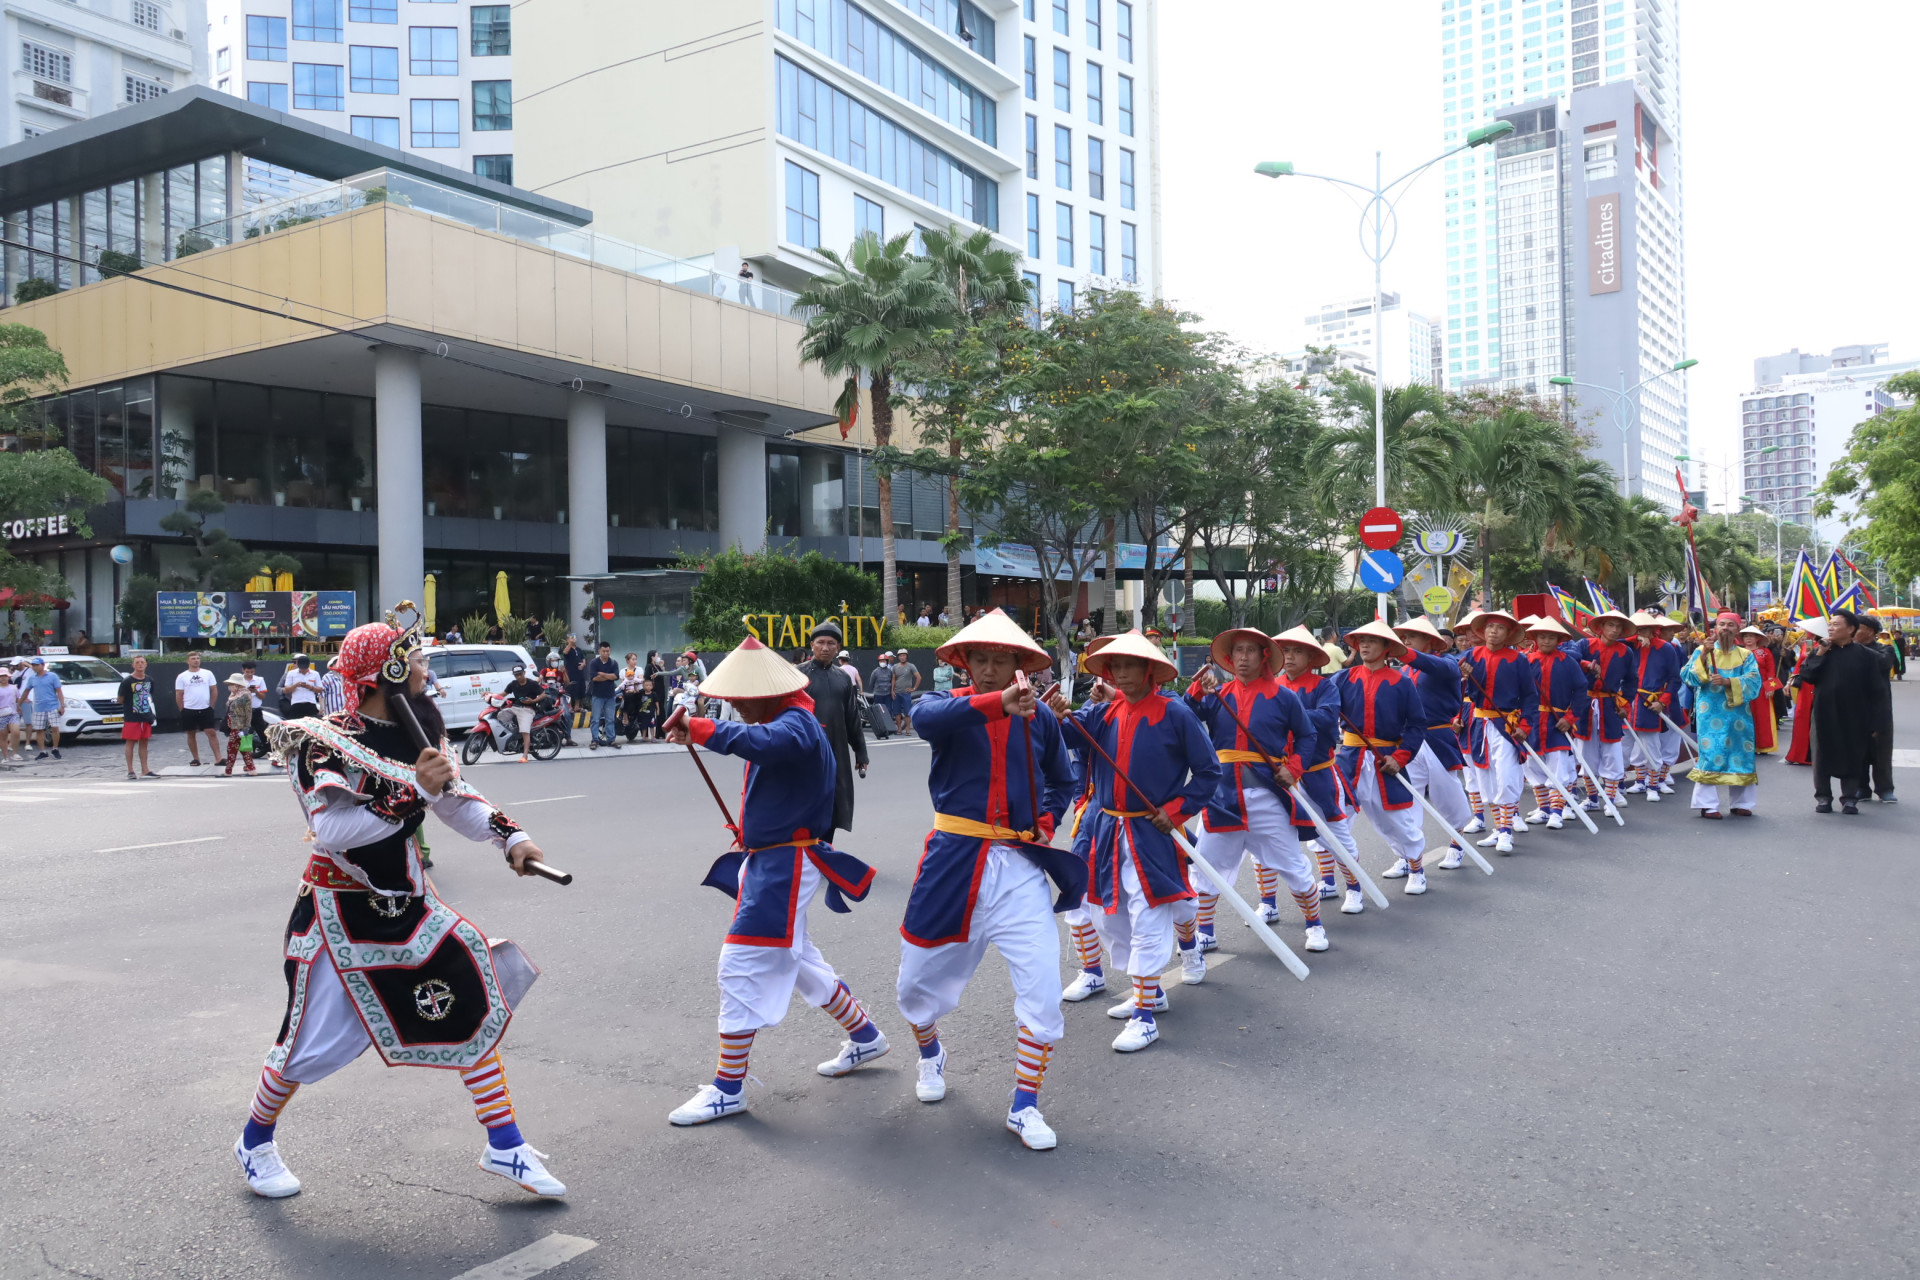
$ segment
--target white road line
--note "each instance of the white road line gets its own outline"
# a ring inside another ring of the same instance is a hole
[[[1892,766],[1902,768],[1920,768],[1920,749],[1897,749],[1892,750]]]
[[[1216,951],[1207,954],[1207,962],[1209,971],[1216,969],[1233,958],[1237,953],[1224,953]],[[1178,953],[1176,950],[1176,963],[1161,975],[1163,986],[1173,980],[1177,980],[1181,972],[1181,967],[1178,962]]]
[[[451,1280],[528,1280],[598,1246],[597,1242],[583,1238],[554,1233],[526,1247],[455,1276]]]
[[[576,799],[587,798],[586,794],[578,794],[555,797],[550,797],[535,799],[509,801],[505,802],[516,807],[528,805]]]
[[[13,803],[45,803],[54,801],[59,797],[47,795],[0,795],[0,801],[5,801]]]
[[[168,847],[223,840],[225,836],[210,836],[106,848],[93,851],[99,853],[129,851],[163,847]]]

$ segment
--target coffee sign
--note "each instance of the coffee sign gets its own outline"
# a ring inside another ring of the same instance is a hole
[[[55,515],[0,520],[0,538],[10,541],[25,539],[63,536],[73,532],[70,514],[62,513]]]
[[[1622,284],[1622,246],[1620,197],[1618,193],[1588,197],[1588,246],[1589,294],[1594,295],[1620,291]]]

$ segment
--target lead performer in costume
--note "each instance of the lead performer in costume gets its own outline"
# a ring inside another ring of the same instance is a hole
[[[1302,849],[1295,827],[1310,820],[1287,792],[1305,773],[1304,757],[1312,755],[1316,734],[1298,696],[1278,682],[1274,641],[1256,627],[1222,630],[1211,643],[1212,662],[1232,671],[1234,679],[1223,686],[1209,667],[1187,689],[1186,704],[1207,728],[1224,773],[1202,816],[1202,833],[1195,848],[1231,885],[1249,853],[1255,862],[1263,919],[1277,921],[1277,885],[1284,879],[1305,920],[1305,950],[1326,951],[1330,945],[1320,915],[1320,880],[1317,867]],[[1212,940],[1218,896],[1201,890],[1196,900],[1195,921],[1201,944],[1181,953],[1183,982],[1192,985],[1204,979],[1206,942]]]
[[[1468,764],[1453,731],[1463,700],[1462,661],[1451,653],[1452,644],[1422,616],[1392,628],[1410,650],[1404,665],[1411,669],[1425,709],[1426,729],[1421,749],[1406,771],[1407,784],[1424,792],[1452,829],[1461,831],[1479,814],[1471,803],[1462,780]],[[1440,869],[1457,869],[1466,852],[1453,842],[1439,865]]]
[[[1620,788],[1624,775],[1625,712],[1630,709],[1637,695],[1635,680],[1639,654],[1629,642],[1637,632],[1631,620],[1614,609],[1593,616],[1588,623],[1591,639],[1577,641],[1566,650],[1585,665],[1590,682],[1587,703],[1575,718],[1578,747],[1594,777],[1600,778],[1608,799],[1620,805]],[[1591,794],[1584,807],[1595,812],[1603,807],[1597,794]]]
[[[1528,655],[1539,700],[1527,739],[1540,759],[1526,758],[1523,773],[1533,790],[1538,809],[1526,819],[1529,823],[1542,822],[1550,830],[1562,830],[1565,822],[1565,798],[1553,784],[1557,781],[1568,795],[1577,794],[1577,769],[1570,735],[1574,727],[1573,712],[1586,701],[1588,686],[1585,671],[1577,661],[1559,649],[1573,634],[1556,617],[1535,618],[1527,633],[1534,645]]]
[[[1512,852],[1518,804],[1523,788],[1524,750],[1519,744],[1533,734],[1539,699],[1533,664],[1509,643],[1521,624],[1512,615],[1496,608],[1480,613],[1472,627],[1480,643],[1460,665],[1464,689],[1473,709],[1471,758],[1480,780],[1480,789],[1493,815],[1494,831],[1477,843],[1503,854]]]
[[[1149,807],[1097,752],[1092,753],[1093,799],[1087,899],[1093,920],[1115,962],[1132,977],[1133,996],[1108,1010],[1109,1016],[1128,1020],[1112,1046],[1121,1053],[1141,1050],[1160,1038],[1155,1015],[1169,1007],[1158,978],[1172,957],[1177,932],[1183,950],[1198,949],[1195,924],[1177,925],[1176,904],[1194,898],[1185,863],[1171,834],[1210,799],[1219,785],[1222,770],[1204,728],[1183,702],[1158,691],[1178,673],[1159,647],[1133,630],[1086,659],[1087,669],[1100,678],[1090,702],[1071,716],[1104,751],[1149,799]],[[1049,704],[1057,715],[1068,715],[1064,691],[1056,684],[1049,692]]]
[[[1686,684],[1695,691],[1695,724],[1700,756],[1689,776],[1695,784],[1691,805],[1707,819],[1720,819],[1723,798],[1735,816],[1752,817],[1758,793],[1752,715],[1746,705],[1760,694],[1761,674],[1753,655],[1737,644],[1741,616],[1726,610],[1716,617],[1712,643],[1698,649],[1682,672]]]
[[[1679,647],[1671,642],[1669,629],[1681,625],[1666,616],[1649,610],[1636,613],[1632,619],[1637,631],[1637,670],[1632,722],[1640,743],[1632,749],[1631,771],[1634,776],[1624,793],[1634,795],[1644,794],[1650,802],[1658,802],[1662,796],[1674,792],[1667,775],[1679,757],[1679,732],[1668,727],[1661,715],[1675,716],[1674,705],[1681,686],[1680,671],[1683,659]]]
[[[749,636],[701,682],[701,694],[730,702],[742,721],[676,717],[668,726],[668,739],[747,760],[735,848],[716,860],[703,883],[734,896],[737,905],[720,954],[719,1064],[714,1079],[668,1116],[672,1125],[699,1125],[749,1109],[744,1087],[751,1048],[758,1031],[782,1022],[794,993],[828,1013],[848,1033],[838,1055],[815,1068],[822,1076],[840,1077],[885,1055],[890,1044],[809,937],[808,915],[813,899],[823,891],[830,910],[847,912],[845,898],[864,899],[876,874],[868,865],[828,845],[820,835],[833,826],[836,799],[834,751],[816,718],[804,673]]]
[[[1408,648],[1385,622],[1377,619],[1347,634],[1361,661],[1330,678],[1339,700],[1342,740],[1336,758],[1339,771],[1364,815],[1398,859],[1386,875],[1393,876],[1405,863],[1406,895],[1420,895],[1428,891],[1423,863],[1423,815],[1402,774],[1424,745],[1426,712],[1420,693],[1406,668],[1388,666],[1388,657],[1405,657]]]
[[[1341,741],[1339,696],[1330,678],[1319,674],[1327,659],[1327,651],[1304,626],[1296,626],[1273,640],[1281,662],[1280,683],[1299,697],[1315,733],[1311,752],[1301,752],[1305,772],[1300,784],[1309,801],[1318,809],[1326,825],[1357,865],[1360,854],[1351,830],[1352,803],[1342,787],[1332,758]],[[1339,894],[1336,865],[1346,881],[1341,912],[1346,915],[1364,912],[1365,898],[1355,873],[1325,848],[1310,817],[1301,814],[1295,828],[1318,859],[1323,899]]]
[[[329,666],[344,682],[346,710],[328,717],[291,720],[270,729],[273,750],[283,758],[314,840],[284,942],[288,1005],[234,1153],[253,1192],[272,1199],[296,1194],[301,1186],[278,1152],[274,1133],[279,1116],[299,1086],[325,1079],[372,1046],[386,1065],[431,1067],[459,1072],[488,1136],[478,1166],[540,1196],[562,1197],[566,1190],[520,1133],[499,1052],[512,1010],[538,973],[511,942],[493,942],[438,897],[422,868],[420,828],[429,811],[463,836],[503,849],[516,874],[543,855],[523,830],[459,778],[434,699],[424,693],[426,673],[416,615],[407,628],[374,622],[351,630]],[[437,749],[420,750],[392,706],[403,698]]]
[[[1052,915],[1085,898],[1085,865],[1049,843],[1073,792],[1073,776],[1059,721],[1017,674],[1048,668],[1050,655],[997,608],[963,629],[937,651],[940,658],[971,676],[971,686],[918,701],[911,712],[915,733],[932,747],[929,787],[936,817],[915,873],[903,924],[897,1000],[920,1045],[917,1098],[930,1104],[945,1098],[947,1053],[936,1022],[958,1008],[963,990],[992,944],[1007,964],[1014,990],[1017,1048],[1015,1081],[1005,1125],[1031,1150],[1052,1149],[1058,1140],[1036,1105],[1053,1048],[1064,1035],[1059,982],[1060,938]],[[1047,886],[1050,875],[1059,889],[1059,902]]]

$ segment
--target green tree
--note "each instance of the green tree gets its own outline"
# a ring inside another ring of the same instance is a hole
[[[1579,456],[1578,441],[1549,406],[1513,396],[1463,398],[1456,402],[1453,446],[1443,467],[1432,474],[1429,492],[1460,511],[1476,530],[1483,586],[1493,589],[1492,561],[1496,550],[1535,546],[1563,505],[1577,474],[1572,461]]]
[[[0,433],[20,436],[30,446],[59,442],[48,430],[38,400],[64,389],[69,374],[62,354],[49,346],[42,331],[22,324],[0,324]]]
[[[857,411],[861,375],[868,377],[876,452],[892,445],[894,367],[928,341],[951,313],[951,297],[935,264],[908,251],[910,237],[906,232],[882,244],[871,235],[856,240],[845,259],[831,250],[819,251],[832,268],[795,299],[795,307],[810,310],[800,348],[801,358],[818,364],[826,374],[846,379],[837,406],[844,422]],[[897,566],[891,499],[891,466],[875,461],[882,529],[883,615],[892,624],[898,610]]]
[[[117,624],[126,631],[136,631],[150,638],[157,633],[157,617],[156,594],[164,588],[160,579],[153,574],[138,572],[129,575],[125,581],[117,611]]]
[[[1885,388],[1908,402],[1905,407],[1869,417],[1854,428],[1846,454],[1832,467],[1817,492],[1816,514],[1824,517],[1842,513],[1872,556],[1883,561],[1896,581],[1910,581],[1920,576],[1920,404],[1920,371],[1889,378]]]
[[[881,588],[872,575],[855,566],[830,560],[813,550],[796,556],[790,544],[761,553],[746,553],[736,546],[717,553],[683,558],[677,567],[698,571],[703,575],[693,590],[690,615],[685,629],[692,642],[712,649],[733,648],[748,635],[744,617],[752,614],[809,615],[819,619],[846,613],[870,617],[881,602]]]
[[[92,532],[84,517],[85,509],[109,500],[111,485],[81,468],[70,451],[54,445],[57,439],[47,428],[37,399],[58,391],[66,384],[67,370],[62,354],[48,346],[43,332],[22,324],[0,324],[0,434],[18,436],[28,449],[0,453],[0,514],[15,517],[66,514],[82,536]],[[64,598],[69,588],[59,572],[16,558],[0,544],[0,587],[11,589],[24,602]]]
[[[1332,388],[1324,409],[1329,425],[1316,441],[1308,461],[1321,505],[1347,525],[1361,513],[1375,505],[1374,384],[1349,370],[1337,370],[1328,376]],[[1447,401],[1441,390],[1418,383],[1384,390],[1387,505],[1403,510],[1420,508],[1429,491],[1429,478],[1445,474],[1456,439]]]
[[[1694,541],[1702,576],[1711,590],[1720,595],[1723,603],[1732,609],[1743,610],[1749,587],[1756,579],[1772,577],[1772,560],[1770,552],[1764,562],[1760,559],[1755,528],[1723,519],[1702,518],[1694,527]]]
[[[227,504],[209,489],[196,489],[181,508],[162,516],[158,522],[161,530],[192,539],[193,550],[187,561],[188,573],[173,575],[183,587],[199,591],[240,589],[263,569],[271,573],[299,574],[303,565],[293,555],[277,554],[261,558],[219,526],[209,526],[207,518],[224,513]]]

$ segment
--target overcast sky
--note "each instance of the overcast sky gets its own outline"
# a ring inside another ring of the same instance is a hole
[[[1920,181],[1908,153],[1917,117],[1903,53],[1920,46],[1920,4],[1912,0],[1858,0],[1832,7],[1771,0],[1679,0],[1688,351],[1702,363],[1688,375],[1693,456],[1723,463],[1737,457],[1738,395],[1751,388],[1753,358],[1797,348],[1822,354],[1841,344],[1888,341],[1893,359],[1920,359],[1920,318],[1912,292],[1920,273],[1920,237],[1912,229]],[[1257,351],[1295,350],[1303,341],[1303,318],[1324,302],[1371,294],[1371,266],[1357,242],[1358,207],[1329,184],[1258,178],[1251,169],[1261,159],[1291,160],[1302,170],[1370,180],[1376,147],[1393,176],[1441,150],[1439,0],[1163,0],[1160,11],[1163,285],[1168,296]],[[1402,235],[1385,268],[1385,285],[1418,311],[1445,315],[1440,170],[1435,169],[1401,202]],[[1723,481],[1714,469],[1706,477],[1717,504]]]

